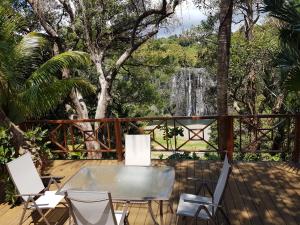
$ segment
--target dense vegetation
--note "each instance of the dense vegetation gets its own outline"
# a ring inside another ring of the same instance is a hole
[[[194,1],[197,6],[207,11],[207,19],[181,34],[163,38],[155,37],[161,26],[167,26],[173,13],[179,2],[163,0],[160,6],[147,1],[144,6],[137,1],[96,1],[83,0],[75,1],[1,0],[0,5],[0,151],[0,161],[2,165],[10,159],[27,150],[35,151],[38,161],[50,154],[44,137],[46,132],[41,129],[26,132],[17,125],[22,122],[33,119],[82,119],[110,117],[136,117],[173,114],[170,104],[170,83],[174,74],[181,68],[205,68],[217,85],[210,95],[210,104],[217,105],[218,113],[239,115],[252,114],[294,113],[299,111],[300,67],[300,37],[299,33],[300,15],[299,1],[276,0],[218,1]],[[239,155],[234,156],[240,159],[251,159],[256,157],[276,159],[286,159],[285,155]],[[87,123],[78,125],[83,132],[97,129],[97,124]],[[275,134],[278,142],[282,140],[287,130],[281,127],[277,129]],[[197,155],[176,155],[172,158],[197,158]],[[100,143],[88,142],[89,149],[97,149]],[[231,32],[231,22],[238,24],[238,28]],[[214,126],[211,139],[217,143],[214,133],[218,129]],[[252,126],[257,125],[252,121],[245,121]]]

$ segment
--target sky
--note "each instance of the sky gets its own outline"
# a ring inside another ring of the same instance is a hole
[[[175,14],[172,19],[172,22],[174,22],[174,24],[170,26],[168,26],[168,29],[162,28],[161,29],[158,34],[158,37],[166,37],[172,35],[179,34],[195,25],[199,25],[201,20],[205,20],[207,18],[203,11],[198,8],[193,4],[192,0],[186,0],[180,5],[176,8]]]
[[[182,33],[184,31],[189,29],[194,26],[199,25],[201,21],[206,19],[207,17],[204,10],[196,7],[192,0],[185,0],[178,6],[177,7],[174,15],[171,20],[172,21],[172,25],[168,25],[168,29],[164,28],[161,28],[157,36],[159,38],[166,37],[177,34],[177,35]],[[233,23],[232,26],[232,31],[236,31],[240,28],[241,24],[237,24]],[[259,19],[258,24],[262,24],[267,16],[264,14],[262,14]],[[239,21],[240,19],[239,20],[240,15],[233,15],[234,19],[234,20]],[[153,1],[157,1],[159,0],[155,0]]]

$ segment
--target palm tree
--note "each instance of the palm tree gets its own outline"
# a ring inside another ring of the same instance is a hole
[[[62,79],[61,74],[64,69],[79,69],[84,67],[90,63],[88,54],[76,51],[70,51],[55,56],[51,58],[48,50],[49,42],[44,34],[34,33],[30,33],[22,37],[19,33],[19,29],[22,21],[19,16],[13,13],[9,13],[6,8],[0,6],[0,125],[5,127],[11,131],[14,137],[15,147],[19,148],[24,142],[23,132],[15,125],[29,118],[38,118],[57,106],[71,91],[74,87],[84,93],[89,93],[94,91],[94,87],[86,80],[76,77],[74,78]]]
[[[300,0],[264,0],[265,6],[264,10],[269,13],[272,17],[276,18],[281,22],[279,27],[280,31],[281,51],[277,57],[277,63],[280,68],[282,72],[282,75],[286,81],[287,88],[290,90],[300,91]]]

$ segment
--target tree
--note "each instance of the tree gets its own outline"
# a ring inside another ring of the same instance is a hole
[[[160,26],[168,17],[174,13],[175,7],[179,4],[179,0],[162,0],[158,3],[137,0],[131,1],[100,1],[78,0],[74,1],[70,0],[61,0],[53,2],[38,0],[28,0],[41,25],[46,32],[55,42],[54,49],[56,53],[63,52],[69,49],[76,49],[81,48],[89,52],[98,75],[96,109],[94,118],[98,119],[107,116],[107,109],[112,99],[111,92],[114,82],[119,71],[122,66],[141,45],[156,35]],[[88,108],[80,92],[75,91],[70,94],[71,103],[68,105],[74,109],[74,114],[69,118],[86,119],[90,117]],[[97,130],[98,125],[96,122],[94,127],[89,123],[81,123],[81,131],[93,132],[93,130]],[[95,141],[90,141],[86,143],[87,149],[94,151],[100,149],[99,143]],[[101,157],[101,155],[91,153],[88,157]],[[64,77],[70,77],[70,72],[65,70]]]
[[[232,104],[231,106],[237,114],[250,114],[275,113],[280,111],[280,97],[284,92],[281,80],[277,70],[274,66],[273,58],[277,54],[279,49],[278,42],[278,31],[272,22],[268,22],[263,25],[256,25],[253,29],[253,39],[250,41],[244,38],[244,33],[237,31],[232,36],[232,41],[230,69],[230,82],[229,93]]]
[[[81,68],[89,63],[89,57],[86,53],[80,52],[66,52],[51,58],[50,53],[47,49],[48,41],[43,34],[34,33],[30,33],[22,38],[15,33],[21,30],[22,22],[22,18],[7,8],[0,6],[0,124],[10,130],[13,135],[14,144],[17,150],[24,144],[24,133],[16,124],[22,122],[26,119],[31,118],[37,118],[55,107],[70,93],[74,87],[86,93],[93,91],[93,88],[88,81],[80,78],[59,79],[62,69],[67,68]]]
[[[238,19],[241,15],[242,16],[243,20],[236,22],[238,23],[243,21],[244,23],[243,27],[246,40],[251,41],[253,38],[253,30],[255,25],[258,21],[260,17],[261,8],[262,0],[237,0],[235,3],[235,9]]]

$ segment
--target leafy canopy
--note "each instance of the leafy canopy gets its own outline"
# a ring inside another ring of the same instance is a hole
[[[55,108],[70,92],[74,87],[86,94],[94,91],[94,87],[86,80],[77,77],[66,79],[62,79],[62,69],[68,69],[83,68],[89,65],[89,55],[83,52],[70,51],[55,56],[51,58],[51,43],[43,34],[35,33],[30,33],[22,37],[18,33],[22,28],[23,25],[21,16],[10,10],[2,5],[0,5],[0,107],[5,113],[9,119],[15,122],[20,122],[27,118],[36,118]]]

